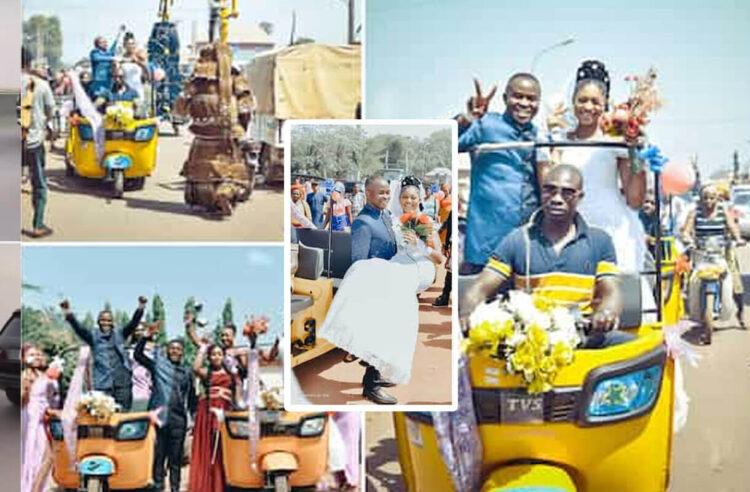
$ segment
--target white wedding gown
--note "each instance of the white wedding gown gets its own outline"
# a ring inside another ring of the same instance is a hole
[[[390,260],[376,258],[357,261],[348,270],[332,302],[325,320],[318,335],[375,367],[385,379],[397,384],[403,384],[409,382],[419,326],[419,308],[416,295],[430,287],[434,281],[436,271],[434,263],[428,258],[423,243],[419,248],[405,247],[399,228],[395,227],[398,249],[397,254]]]
[[[620,191],[619,172],[617,162],[617,158],[629,158],[627,149],[611,148],[569,147],[562,149],[560,162],[574,166],[582,172],[584,196],[578,205],[578,211],[589,225],[602,229],[611,236],[616,252],[617,265],[622,273],[640,272],[644,270],[646,258],[645,232],[636,211],[629,207]],[[642,291],[642,309],[655,309],[655,302],[647,278],[641,275]],[[650,320],[653,316],[647,315],[643,318]]]

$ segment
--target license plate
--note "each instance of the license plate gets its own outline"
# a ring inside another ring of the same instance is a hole
[[[526,423],[533,422],[542,422],[544,417],[544,402],[543,395],[539,394],[532,395],[522,392],[503,392],[501,395],[501,411],[500,413],[502,422],[522,422]]]
[[[260,423],[274,423],[280,420],[280,411],[262,411],[260,414]]]
[[[88,430],[88,437],[91,438],[103,438],[104,436],[104,427],[98,426],[90,426]]]

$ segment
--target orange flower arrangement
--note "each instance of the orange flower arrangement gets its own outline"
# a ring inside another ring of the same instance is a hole
[[[624,79],[631,84],[631,92],[627,101],[617,105],[611,113],[603,115],[601,119],[601,127],[604,133],[611,136],[619,136],[632,141],[645,135],[643,129],[649,122],[649,114],[659,109],[662,105],[662,101],[659,95],[656,83],[657,74],[654,68],[650,68],[644,76],[629,75]]]
[[[426,214],[418,214],[417,212],[403,213],[400,218],[401,227],[403,231],[413,231],[428,247],[432,247],[432,240],[433,224],[431,219]]]

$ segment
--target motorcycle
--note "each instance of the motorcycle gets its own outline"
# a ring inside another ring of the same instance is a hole
[[[707,344],[711,344],[715,320],[727,321],[731,316],[731,300],[732,288],[731,279],[728,273],[728,264],[726,258],[727,243],[724,237],[699,238],[696,245],[692,249],[693,268],[689,283],[689,310],[692,319],[703,324],[702,341]]]

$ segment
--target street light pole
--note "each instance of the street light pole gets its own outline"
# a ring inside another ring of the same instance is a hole
[[[532,61],[530,73],[534,74],[536,66],[540,58],[545,54],[557,48],[569,45],[576,41],[574,37],[571,37],[564,40],[560,41],[538,51],[535,55]]]

